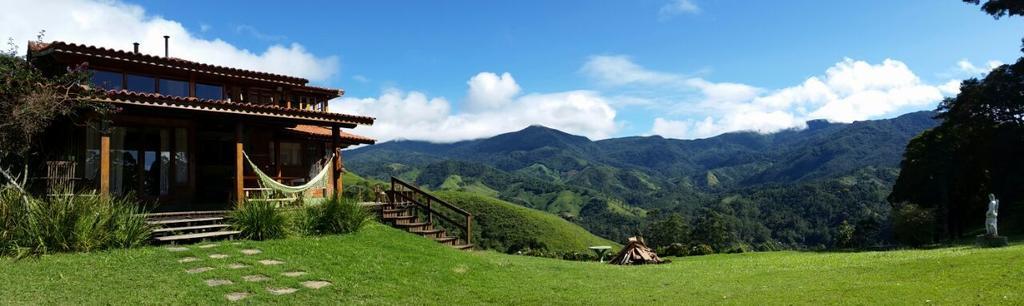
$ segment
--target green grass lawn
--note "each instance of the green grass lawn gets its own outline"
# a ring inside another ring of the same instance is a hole
[[[61,254],[15,262],[0,258],[0,304],[224,304],[227,292],[247,291],[253,294],[244,303],[325,304],[647,304],[807,304],[830,303],[872,304],[1024,304],[1024,244],[992,250],[967,247],[927,250],[851,253],[772,252],[677,258],[667,265],[626,267],[507,255],[483,251],[461,252],[412,235],[376,224],[356,234],[315,238],[300,238],[263,242],[241,241],[241,246],[221,241],[217,247],[202,249],[193,245],[185,252],[171,252],[163,246],[85,254]],[[315,290],[299,286],[303,280],[327,280],[334,285]],[[297,293],[277,296],[267,293],[266,287],[300,287]],[[240,277],[257,273],[271,277],[270,282],[244,283]],[[203,281],[212,278],[232,280],[235,284],[209,288]],[[298,269],[309,274],[296,278],[286,278],[279,273]],[[194,274],[184,273],[187,268],[214,266],[212,271]],[[261,266],[257,260],[276,259],[286,263],[275,266]],[[245,247],[262,250],[262,254],[247,256],[238,252]],[[252,267],[234,270],[225,267],[238,261]],[[178,263],[177,259],[188,256],[202,258],[198,262]],[[217,253],[230,255],[225,259],[210,259],[208,255]]]

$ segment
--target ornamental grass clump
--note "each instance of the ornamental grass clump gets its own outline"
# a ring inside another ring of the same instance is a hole
[[[147,224],[141,208],[134,202],[121,197],[102,197],[94,193],[75,194],[64,193],[60,196],[50,196],[38,198],[26,195],[16,188],[4,187],[0,193],[0,254],[19,257],[40,255],[58,252],[85,252],[115,248],[129,248],[145,245],[151,234],[151,225]]]
[[[335,234],[342,234],[355,232],[359,230],[373,219],[374,215],[370,210],[362,206],[355,200],[338,197],[335,197],[325,200],[318,205],[309,206],[306,210],[307,226],[306,231],[310,234],[316,235]]]
[[[283,238],[287,236],[288,220],[284,214],[276,208],[274,204],[269,201],[247,201],[244,205],[232,212],[232,226],[236,229],[240,231],[243,238],[257,240],[263,240]]]

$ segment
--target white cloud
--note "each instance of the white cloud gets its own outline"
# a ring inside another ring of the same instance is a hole
[[[418,91],[405,92],[395,89],[386,90],[377,98],[342,98],[331,101],[330,110],[336,112],[362,114],[377,117],[374,126],[356,128],[355,132],[383,140],[401,139],[424,140],[436,142],[449,142],[487,137],[524,128],[530,125],[538,124],[594,139],[610,138],[617,130],[616,113],[608,99],[593,91],[571,91],[552,93],[536,93],[517,95],[520,89],[510,74],[505,73],[500,76],[489,72],[482,72],[473,77],[468,83],[470,87],[468,99],[476,99],[487,102],[460,112],[453,111],[450,101],[440,97],[430,98]],[[491,103],[499,99],[501,103]]]
[[[467,101],[468,107],[472,110],[484,110],[501,108],[509,104],[515,96],[519,94],[520,88],[512,76],[508,72],[504,73],[500,76],[494,73],[488,72],[484,72],[476,75],[467,82],[469,87],[467,95]]]
[[[600,55],[596,56],[591,56],[580,70],[583,74],[605,85],[617,86],[633,84],[664,85],[680,85],[685,82],[686,78],[680,75],[649,70],[633,62],[628,56],[618,55]]]
[[[689,129],[692,124],[691,122],[687,122],[675,120],[670,120],[659,117],[655,119],[651,130],[652,134],[658,135],[669,138],[684,138],[689,136]]]
[[[908,110],[929,108],[946,96],[959,93],[959,81],[955,80],[936,85],[925,83],[902,62],[890,59],[874,64],[847,58],[827,69],[823,75],[810,77],[800,84],[775,90],[769,90],[739,83],[713,82],[700,78],[646,69],[623,56],[594,56],[580,70],[601,84],[632,87],[645,86],[653,88],[648,94],[659,95],[675,91],[696,91],[694,95],[671,106],[670,113],[684,118],[676,119],[663,116],[654,119],[651,133],[674,138],[703,138],[734,131],[755,131],[765,133],[791,128],[803,128],[808,119],[825,119],[836,122],[849,122],[876,118]]]
[[[238,47],[219,39],[207,40],[192,34],[179,22],[148,14],[142,7],[115,1],[66,0],[43,1],[16,0],[4,2],[4,10],[0,11],[0,37],[12,37],[21,49],[27,41],[34,40],[39,30],[46,30],[45,40],[59,40],[125,50],[132,49],[132,42],[141,42],[140,52],[163,55],[163,35],[170,35],[170,56],[214,64],[303,77],[320,82],[326,81],[338,73],[340,65],[337,56],[322,57],[312,54],[299,44],[275,44],[260,52],[255,52]]]
[[[973,63],[966,59],[962,59],[957,62],[957,67],[961,73],[965,73],[969,75],[974,76],[986,74],[993,69],[1005,64],[1000,61],[996,60],[991,60],[987,62],[985,66],[975,66]]]
[[[664,20],[670,18],[673,16],[681,14],[695,14],[700,12],[700,8],[690,0],[672,0],[669,2],[662,6],[659,11],[659,19]]]

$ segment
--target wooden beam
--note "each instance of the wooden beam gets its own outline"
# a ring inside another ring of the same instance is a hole
[[[330,151],[334,156],[333,162],[330,164],[331,169],[329,178],[330,182],[329,194],[332,196],[341,196],[342,192],[339,187],[338,181],[340,181],[341,177],[339,172],[340,168],[339,162],[341,157],[337,155],[338,141],[340,137],[340,128],[336,125],[331,127],[331,131],[332,135],[330,145]]]
[[[108,131],[102,131],[100,142],[100,174],[99,191],[102,196],[106,197],[110,195],[110,137]]]
[[[280,137],[280,133],[274,133],[274,138],[273,142],[274,146],[274,162],[276,170],[276,177],[283,177],[283,171],[281,161],[281,153],[280,146],[281,148]]]
[[[236,123],[235,140],[236,141],[235,148],[236,161],[235,166],[235,178],[236,188],[235,192],[237,204],[239,207],[243,205],[245,200],[244,187],[244,176],[243,149],[244,145],[243,140],[243,131],[244,127],[242,123]]]

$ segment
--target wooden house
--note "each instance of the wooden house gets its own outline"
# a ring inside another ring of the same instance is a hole
[[[103,116],[85,114],[69,121],[56,124],[47,131],[42,160],[70,165],[77,187],[97,190],[100,194],[121,195],[133,194],[143,201],[154,203],[157,211],[184,211],[224,209],[243,200],[249,188],[257,187],[257,178],[243,158],[243,150],[263,172],[288,185],[302,184],[323,167],[331,167],[328,186],[315,195],[326,196],[342,191],[340,149],[350,145],[373,144],[375,140],[346,132],[358,125],[372,125],[374,118],[352,114],[330,113],[328,101],[343,95],[343,90],[311,86],[307,79],[296,77],[207,64],[167,56],[141,54],[136,43],[133,52],[58,41],[49,43],[29,42],[27,58],[45,73],[54,73],[85,63],[91,74],[90,87],[105,90],[98,102],[114,105],[119,111]],[[328,165],[323,165],[332,152],[340,156]]]

